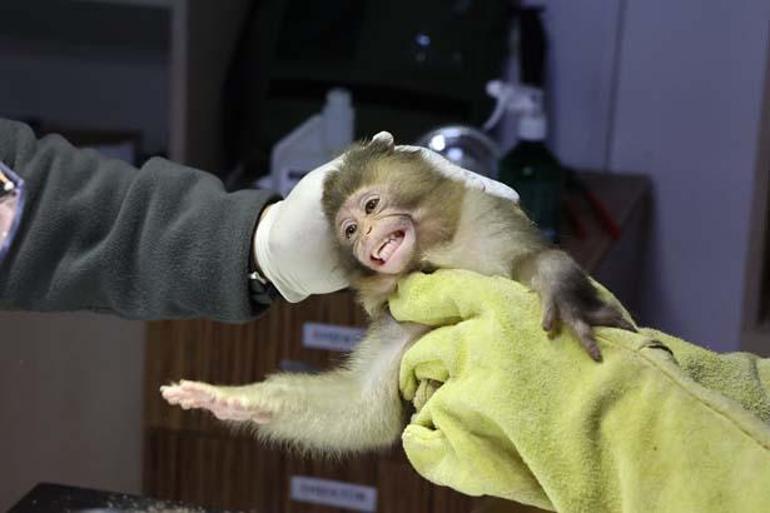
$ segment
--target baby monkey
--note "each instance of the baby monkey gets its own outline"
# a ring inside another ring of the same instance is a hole
[[[372,321],[366,335],[342,367],[322,374],[275,374],[258,383],[241,386],[220,386],[188,381],[160,388],[165,399],[184,408],[205,408],[221,419],[255,426],[258,436],[315,452],[338,454],[390,446],[399,436],[406,423],[404,406],[398,388],[400,361],[405,350],[430,328],[420,325],[396,322],[388,312],[387,301],[402,277],[413,272],[428,272],[440,268],[461,268],[486,275],[505,276],[525,284],[539,294],[543,307],[543,328],[551,333],[562,322],[571,329],[594,360],[602,359],[592,333],[592,326],[611,326],[634,330],[618,310],[602,301],[587,276],[567,254],[547,243],[516,203],[464,185],[443,175],[419,151],[395,148],[391,135],[382,132],[367,144],[356,146],[345,153],[339,170],[327,175],[322,200],[324,213],[334,230],[341,263]]]

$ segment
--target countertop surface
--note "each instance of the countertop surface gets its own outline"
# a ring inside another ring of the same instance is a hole
[[[140,496],[82,488],[46,483],[41,483],[36,486],[8,511],[8,513],[215,513],[215,511],[201,508],[188,506],[181,503],[162,501]]]

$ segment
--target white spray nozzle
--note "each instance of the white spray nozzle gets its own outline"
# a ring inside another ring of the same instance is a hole
[[[493,112],[484,124],[482,128],[486,131],[494,127],[500,120],[506,111],[524,115],[533,115],[542,114],[543,94],[542,90],[529,86],[515,85],[498,80],[492,80],[487,83],[485,92],[497,100]]]

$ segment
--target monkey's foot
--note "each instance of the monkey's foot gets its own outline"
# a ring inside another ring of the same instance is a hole
[[[251,403],[246,395],[239,391],[239,387],[220,387],[201,382],[196,382],[183,380],[176,384],[160,387],[160,391],[165,400],[172,405],[178,405],[184,409],[206,409],[222,420],[245,421],[251,421],[261,424],[269,422],[272,416],[271,412]]]

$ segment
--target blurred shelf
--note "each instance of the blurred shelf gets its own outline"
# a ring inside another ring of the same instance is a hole
[[[48,0],[44,2],[31,2],[24,0],[4,0],[0,5],[0,19],[8,21],[0,26],[0,55],[43,57],[37,60],[28,58],[30,65],[45,65],[45,57],[63,57],[79,60],[88,59],[90,65],[110,66],[117,62],[161,65],[168,79],[168,108],[158,114],[158,125],[167,127],[167,152],[170,159],[204,169],[215,170],[223,166],[221,133],[222,111],[221,93],[233,49],[250,2],[246,0],[229,0],[222,2],[207,0]],[[140,98],[146,91],[136,87],[136,93]],[[69,61],[57,62],[57,67],[66,66]],[[69,117],[78,118],[76,112]]]
[[[80,54],[87,52],[116,56],[125,55],[165,59],[170,47],[171,10],[168,4],[149,2],[120,2],[85,0],[66,1],[60,0],[49,0],[45,2],[31,2],[23,0],[4,0],[0,5],[0,19],[14,21],[0,25],[0,35],[3,51],[46,52],[61,54]]]
[[[620,174],[593,172],[583,172],[578,175],[586,185],[606,207],[611,217],[621,228],[621,240],[636,228],[631,223],[635,215],[644,211],[650,191],[650,181],[646,176],[633,174]],[[585,238],[580,238],[566,226],[562,238],[562,247],[572,255],[581,266],[591,273],[597,272],[613,247],[620,242],[612,239],[609,233],[604,230],[593,212],[583,198],[573,193],[569,196],[576,206],[581,222],[586,230]]]

